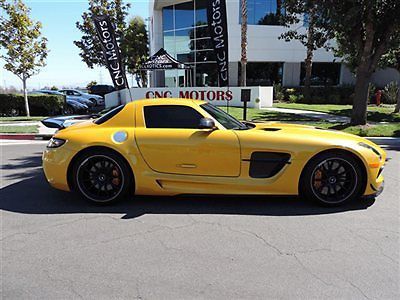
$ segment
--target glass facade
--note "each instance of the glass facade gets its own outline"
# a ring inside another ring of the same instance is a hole
[[[340,79],[341,63],[334,63],[316,62],[312,64],[311,85],[322,86],[337,85],[340,83]],[[301,85],[304,85],[305,73],[305,65],[303,62],[301,65],[301,72],[300,77]]]
[[[163,8],[163,25],[164,49],[171,55],[182,62],[192,65],[192,78],[194,78],[196,86],[217,86],[216,62],[207,23],[207,0],[193,0],[195,1],[186,2],[166,7]],[[169,87],[182,86],[184,83],[184,70],[172,70],[165,72],[165,85]]]
[[[247,0],[248,22],[249,25],[283,25],[281,17],[285,13],[283,3],[284,0]],[[240,8],[241,6],[241,0],[240,2]],[[239,14],[239,19],[241,18]]]

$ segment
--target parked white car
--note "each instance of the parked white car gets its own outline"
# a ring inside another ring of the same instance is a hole
[[[85,93],[78,90],[72,89],[64,89],[58,91],[64,94],[69,98],[76,101],[81,102],[85,102],[89,100],[93,105],[91,106],[100,106],[104,105],[104,101],[103,97],[96,95]]]

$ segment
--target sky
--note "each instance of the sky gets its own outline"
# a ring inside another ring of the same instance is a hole
[[[41,69],[40,73],[29,79],[27,83],[28,89],[39,89],[46,86],[69,87],[85,87],[90,81],[95,80],[99,83],[110,84],[111,80],[107,68],[101,68],[89,69],[79,56],[79,50],[73,43],[74,40],[78,40],[82,37],[80,31],[76,28],[75,23],[81,20],[82,13],[88,9],[88,0],[25,0],[24,3],[31,8],[31,19],[42,22],[42,33],[48,40],[48,49],[50,50],[47,60],[47,66]],[[15,86],[18,89],[22,88],[22,82],[18,77],[3,68],[4,62],[0,57],[0,86],[5,87]],[[148,0],[127,0],[131,5],[128,18],[138,15],[144,18],[148,18]]]

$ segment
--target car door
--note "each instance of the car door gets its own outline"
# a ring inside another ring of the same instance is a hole
[[[240,172],[240,146],[237,135],[234,131],[221,128],[216,130],[204,129],[198,129],[200,119],[204,117],[199,111],[193,107],[184,105],[159,105],[155,104],[138,107],[136,111],[137,120],[143,120],[143,123],[138,122],[135,131],[136,140],[140,151],[144,159],[150,168],[158,172],[166,173],[190,175],[215,176],[223,176],[232,177],[239,176]]]
[[[64,92],[62,93],[66,94],[68,100],[72,100],[76,101],[78,100],[76,96],[74,95],[73,91],[69,90],[62,91]]]

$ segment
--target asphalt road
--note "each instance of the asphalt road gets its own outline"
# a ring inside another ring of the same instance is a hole
[[[386,189],[375,201],[362,201],[340,208],[319,208],[294,198],[256,197],[192,197],[180,198],[142,197],[111,206],[101,207],[88,204],[72,194],[54,190],[45,181],[41,168],[41,152],[46,145],[42,144],[18,144],[1,146],[1,161],[2,165],[0,202],[2,229],[1,234],[1,294],[3,299],[67,299],[74,298],[97,299],[278,299],[400,299],[399,237],[400,221],[399,215],[400,147],[388,147],[388,156],[392,158],[385,169]]]

